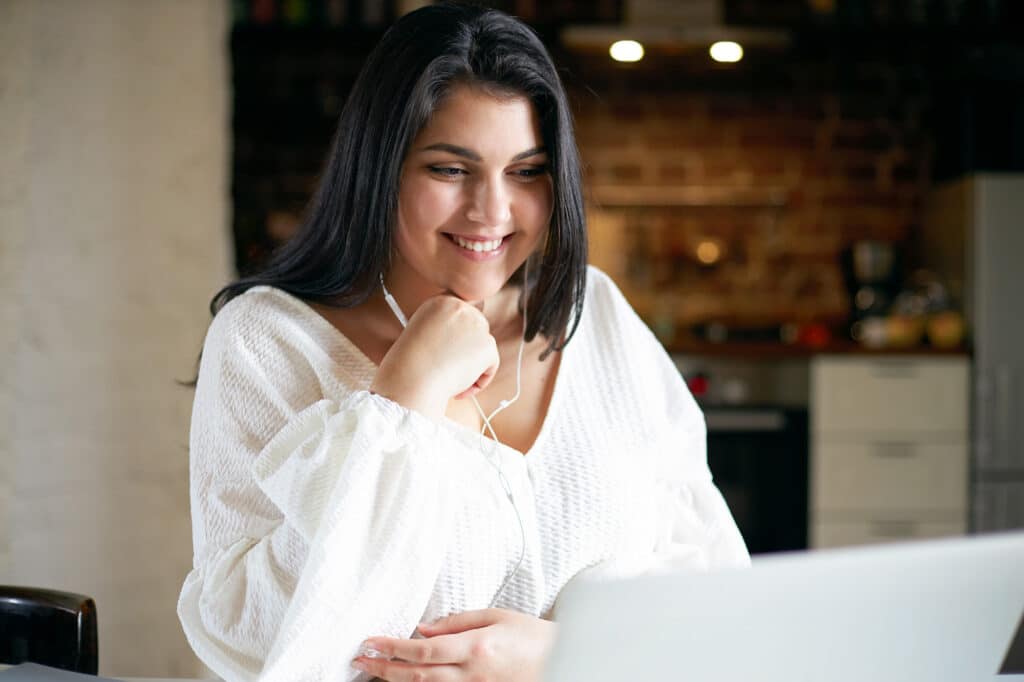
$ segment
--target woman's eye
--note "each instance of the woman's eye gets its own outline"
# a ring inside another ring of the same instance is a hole
[[[522,179],[531,179],[540,176],[547,172],[547,168],[544,166],[540,166],[536,167],[523,168],[513,171],[513,175]]]
[[[454,178],[467,173],[464,169],[453,167],[430,166],[429,171],[433,174],[446,178]]]

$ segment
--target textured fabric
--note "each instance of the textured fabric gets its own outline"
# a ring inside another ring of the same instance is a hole
[[[521,529],[495,469],[500,467],[512,490],[526,533],[526,557],[495,605],[549,618],[561,589],[577,575],[608,577],[663,570],[701,570],[749,564],[749,555],[707,467],[704,419],[671,360],[607,276],[590,267],[584,310],[578,331],[564,351],[548,414],[536,442],[526,455],[448,420],[435,421],[368,391],[376,366],[339,332],[300,300],[273,288],[257,287],[234,299],[216,315],[206,338],[193,411],[190,462],[195,567],[184,582],[178,609],[186,635],[199,657],[224,679],[363,680],[349,665],[363,639],[372,635],[409,637],[419,622],[488,606],[521,554]]]

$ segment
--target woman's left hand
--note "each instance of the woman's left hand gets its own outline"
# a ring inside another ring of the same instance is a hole
[[[362,646],[379,652],[379,657],[358,656],[353,662],[353,667],[390,682],[419,682],[476,680],[525,682],[540,680],[546,656],[554,639],[556,627],[554,623],[510,610],[492,608],[466,612],[443,618],[429,625],[421,624],[418,629],[424,639],[400,639],[371,636]]]

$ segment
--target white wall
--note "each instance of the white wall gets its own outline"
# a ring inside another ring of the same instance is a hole
[[[0,420],[0,582],[54,587],[89,594],[97,602],[101,675],[190,676],[201,670],[183,638],[175,613],[176,597],[192,558],[187,492],[187,435],[192,393],[174,382],[189,377],[208,322],[207,300],[229,274],[229,101],[227,0],[3,0],[0,4]]]

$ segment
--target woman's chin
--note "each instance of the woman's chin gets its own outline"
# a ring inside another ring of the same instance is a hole
[[[461,289],[453,289],[451,292],[460,299],[468,303],[474,304],[482,302],[490,298],[499,292],[500,289],[488,289],[484,290],[480,289],[473,290]]]
[[[469,282],[453,283],[450,289],[451,293],[464,301],[471,303],[477,303],[488,299],[494,296],[501,291],[506,283],[506,281],[496,280],[484,282]]]

